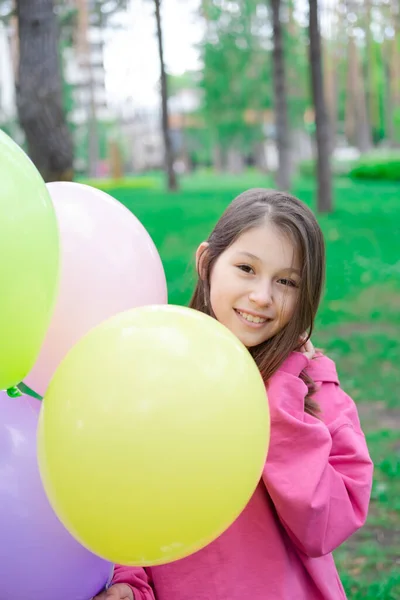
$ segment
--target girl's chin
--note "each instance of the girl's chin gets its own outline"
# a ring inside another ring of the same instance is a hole
[[[242,335],[235,333],[239,340],[248,348],[253,348],[261,344],[271,338],[273,336],[265,336],[246,335]]]

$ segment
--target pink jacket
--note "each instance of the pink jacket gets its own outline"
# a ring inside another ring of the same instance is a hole
[[[335,366],[331,359],[321,355],[311,361],[298,352],[291,354],[267,385],[271,416],[271,438],[269,452],[261,480],[252,498],[240,516],[229,529],[210,545],[193,555],[174,563],[147,569],[116,566],[113,583],[123,582],[131,586],[136,600],[338,600],[346,597],[336,570],[331,552],[365,523],[370,497],[373,468],[354,402],[340,388]],[[322,421],[304,413],[304,399],[308,389],[298,376],[304,368],[320,386],[315,396],[322,409]]]

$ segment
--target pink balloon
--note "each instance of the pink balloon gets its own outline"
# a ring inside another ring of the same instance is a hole
[[[58,297],[52,320],[39,356],[33,368],[24,381],[31,389],[43,396],[58,365],[74,344],[93,327],[117,313],[139,306],[167,303],[167,290],[165,274],[159,254],[149,234],[137,218],[119,202],[106,193],[86,185],[67,182],[54,182],[47,185],[55,207],[60,230],[61,246],[61,273]]]

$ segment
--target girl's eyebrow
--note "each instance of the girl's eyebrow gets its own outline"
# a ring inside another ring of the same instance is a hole
[[[258,261],[262,260],[260,258],[253,254],[246,251],[239,251],[238,253],[246,256],[254,260]]]

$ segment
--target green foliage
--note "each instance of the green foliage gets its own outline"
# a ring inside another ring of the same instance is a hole
[[[177,75],[167,74],[168,80],[168,89],[170,96],[173,96],[184,89],[193,89],[197,88],[199,81],[199,72],[195,71],[187,71],[181,75]]]
[[[228,148],[239,149],[243,155],[253,152],[256,144],[274,132],[273,101],[272,51],[273,47],[270,8],[269,3],[258,0],[239,0],[233,3],[216,0],[203,0],[203,10],[206,20],[206,34],[202,46],[202,55],[204,66],[200,85],[204,92],[203,115],[212,135],[212,145],[218,145],[224,153]],[[293,16],[293,6],[289,2],[284,8],[289,10],[290,17],[285,13],[284,39],[289,121],[293,128],[304,127],[304,110],[310,105],[307,42],[307,30]]]
[[[292,128],[304,128],[304,111],[312,105],[309,68],[308,45],[308,28],[302,26],[298,23],[293,18],[291,28],[284,26],[284,45],[287,91],[288,113],[289,123]],[[295,5],[289,0],[289,4]],[[315,132],[315,125],[313,122],[314,130]]]
[[[348,176],[355,164],[356,160],[332,159],[331,162],[331,166],[333,175],[338,176]],[[298,166],[300,176],[306,178],[314,178],[316,175],[316,163],[314,159],[306,160],[300,162]]]
[[[366,67],[370,72],[371,90],[369,90],[371,113],[371,126],[372,136],[374,143],[379,143],[385,136],[385,104],[387,89],[385,68],[384,67],[382,51],[382,44],[372,39],[371,46],[371,54],[368,61],[368,57],[364,51],[364,60]]]
[[[395,152],[379,153],[372,153],[369,155],[364,155],[350,171],[350,176],[355,179],[397,181],[400,181],[400,151]]]
[[[201,85],[204,91],[204,114],[214,133],[215,141],[223,148],[236,145],[246,152],[255,140],[260,139],[262,122],[260,111],[271,106],[270,82],[271,78],[270,63],[267,50],[262,47],[262,39],[258,32],[262,24],[256,17],[257,0],[240,0],[236,5],[210,1],[206,4],[207,18],[207,31],[202,50],[204,67]],[[251,117],[246,119],[246,111],[251,111],[255,117],[251,123]]]
[[[91,27],[99,27],[112,26],[112,17],[118,12],[127,8],[128,0],[86,0],[88,3],[88,9],[90,13]],[[77,26],[78,12],[77,6],[66,5],[62,0],[54,0],[54,4],[59,20],[61,34],[61,38],[72,44],[73,36]]]
[[[306,178],[314,178],[316,175],[316,163],[314,159],[308,159],[300,162],[298,166],[300,176]]]
[[[199,165],[212,165],[212,144],[213,138],[209,129],[204,127],[199,128],[187,127],[184,131],[184,142],[190,160],[194,166]]]
[[[15,139],[16,122],[11,120],[7,120],[9,121],[1,121],[0,124],[0,130],[7,134],[7,135],[13,139]]]
[[[123,146],[124,138],[121,134],[120,126],[117,120],[97,120],[96,126],[98,158],[100,162],[108,159],[109,155],[109,149],[110,141],[115,140],[119,140],[119,147],[124,157],[125,147]],[[86,121],[86,123],[78,127],[71,125],[74,131],[74,135],[75,151],[74,156],[78,164],[87,165],[89,160],[88,153],[88,145],[89,125]],[[79,168],[79,173],[83,174]],[[84,167],[83,171],[87,170]]]
[[[328,92],[334,94],[332,105],[335,111],[334,119],[337,134],[341,135],[350,134],[349,143],[357,143],[357,133],[349,131],[357,125],[348,113],[351,89],[354,91],[354,82],[349,77],[349,34],[354,36],[357,56],[363,79],[362,90],[365,94],[367,113],[373,143],[378,144],[389,136],[389,127],[392,128],[392,120],[396,121],[396,112],[400,110],[394,103],[394,98],[389,98],[390,87],[398,87],[399,82],[393,82],[395,74],[390,66],[390,54],[398,52],[392,47],[393,39],[393,32],[397,27],[395,14],[385,8],[386,3],[381,0],[375,3],[360,2],[360,11],[340,0],[338,6],[339,20],[328,38],[324,38],[324,55],[330,59],[325,63],[324,76],[328,81],[330,74],[331,86]],[[400,144],[400,127],[395,134],[395,140]],[[398,44],[400,37],[397,33]],[[321,13],[325,12],[321,6]]]

